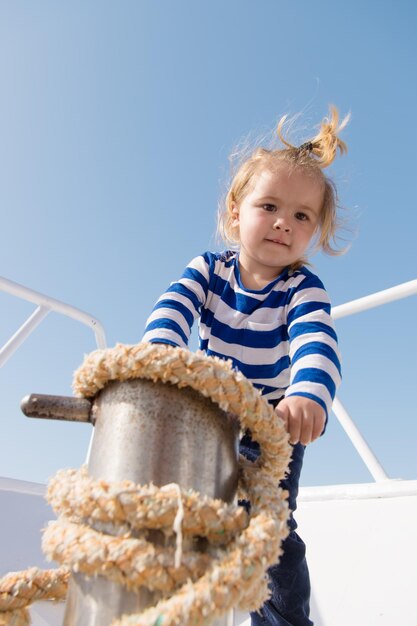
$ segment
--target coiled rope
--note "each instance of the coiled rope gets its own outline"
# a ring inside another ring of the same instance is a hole
[[[136,485],[130,481],[115,483],[91,479],[85,469],[60,471],[49,484],[47,498],[60,518],[48,525],[43,537],[43,549],[47,556],[65,565],[65,569],[52,570],[45,587],[50,586],[49,597],[62,598],[68,577],[68,569],[89,576],[102,575],[131,589],[144,586],[163,597],[155,605],[139,614],[124,616],[114,621],[113,625],[164,626],[179,624],[186,626],[205,624],[209,615],[215,619],[236,606],[244,610],[257,610],[269,595],[266,570],[278,561],[281,541],[288,535],[287,523],[289,512],[285,492],[277,487],[288,468],[291,452],[285,427],[273,409],[247,379],[224,360],[160,344],[141,344],[129,346],[118,344],[114,349],[96,351],[87,356],[74,378],[74,392],[91,399],[110,381],[144,378],[193,388],[239,418],[242,430],[250,429],[253,439],[261,445],[261,456],[255,464],[241,458],[238,497],[251,502],[250,515],[240,506],[204,497],[191,490],[183,490],[174,484],[161,487]],[[0,579],[0,624],[19,626],[27,623],[27,614],[23,607],[31,601],[20,590],[41,586],[34,582],[36,577],[47,573],[21,572]],[[176,546],[160,547],[147,540],[147,532],[154,529],[177,538]],[[182,537],[205,537],[210,544],[205,553],[181,548]],[[90,527],[109,522],[120,527],[117,536],[105,534]]]

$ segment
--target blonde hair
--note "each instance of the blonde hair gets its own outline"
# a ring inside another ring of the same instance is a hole
[[[287,116],[283,116],[278,123],[277,132],[279,138],[285,147],[280,149],[269,149],[261,147],[254,150],[250,156],[242,161],[235,172],[225,199],[224,206],[219,212],[218,221],[218,231],[226,245],[236,246],[239,242],[239,235],[238,228],[232,225],[235,217],[232,211],[234,206],[238,206],[250,191],[254,176],[263,170],[274,170],[283,162],[293,168],[301,169],[323,184],[324,191],[319,223],[317,230],[316,247],[329,254],[339,254],[344,251],[332,246],[339,226],[339,221],[337,215],[337,193],[336,188],[332,180],[321,171],[334,161],[338,151],[342,154],[347,153],[347,145],[339,138],[338,134],[348,123],[351,115],[347,115],[339,124],[339,114],[336,106],[329,106],[330,116],[323,119],[318,132],[315,137],[297,147],[291,144],[283,135],[283,130],[287,120]],[[300,266],[304,260],[300,260],[293,268]]]

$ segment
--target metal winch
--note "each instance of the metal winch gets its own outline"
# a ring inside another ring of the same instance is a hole
[[[175,482],[182,488],[193,489],[211,498],[219,498],[230,504],[235,497],[238,478],[238,447],[239,421],[200,393],[188,387],[180,388],[175,385],[139,378],[122,382],[114,381],[107,384],[91,401],[86,399],[32,394],[22,401],[22,411],[29,417],[88,422],[95,426],[88,462],[88,473],[94,479],[113,481],[130,480],[140,484],[154,483],[158,487]],[[143,587],[137,592],[129,591],[123,586],[100,576],[89,578],[80,573],[74,573],[71,578],[67,599],[64,621],[64,626],[106,626],[123,614],[140,613],[158,600],[157,594]],[[211,622],[215,626],[230,626],[233,618],[231,614]],[[117,534],[117,529],[109,523],[99,529],[111,535]],[[155,530],[152,540],[157,545],[162,539]],[[197,549],[204,550],[204,541]]]

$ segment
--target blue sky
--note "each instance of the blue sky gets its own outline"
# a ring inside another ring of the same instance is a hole
[[[415,185],[416,145],[416,6],[411,2],[352,1],[347,5],[326,1],[170,0],[39,2],[8,0],[0,3],[0,203],[1,219],[0,275],[88,311],[103,322],[109,344],[138,342],[153,302],[195,254],[219,247],[214,237],[217,204],[227,184],[229,155],[244,138],[270,134],[281,114],[300,114],[298,139],[302,142],[334,102],[344,114],[351,110],[352,120],[343,136],[350,149],[330,170],[355,235],[349,253],[342,257],[315,256],[312,261],[336,305],[417,277]],[[417,478],[414,448],[417,433],[415,400],[416,297],[337,322],[344,363],[344,381],[339,395],[392,477]],[[89,426],[28,420],[19,411],[20,398],[30,392],[70,394],[72,373],[94,346],[93,333],[71,321],[52,314],[0,372],[0,475],[44,482],[60,467],[78,466],[84,459],[91,431]],[[333,417],[325,437],[309,447],[303,479],[305,485],[369,480],[369,475]],[[6,341],[34,307],[1,294],[0,342]]]

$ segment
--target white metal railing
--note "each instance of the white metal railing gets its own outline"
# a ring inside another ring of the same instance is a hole
[[[11,356],[45,318],[49,312],[53,311],[71,318],[91,328],[95,335],[96,343],[98,348],[106,348],[106,340],[103,326],[98,320],[89,314],[74,307],[2,277],[0,277],[0,290],[17,297],[38,305],[34,312],[30,315],[22,325],[4,345],[0,350],[0,366],[4,365]]]
[[[336,319],[362,312],[397,300],[417,294],[417,279],[396,286],[352,301],[338,306],[334,307],[332,311],[332,317]],[[338,398],[335,398],[332,409],[337,418],[376,482],[389,479],[389,477],[352,419]]]
[[[344,304],[333,307],[332,312],[332,318],[337,319],[373,308],[407,297],[417,294],[417,279],[415,279],[385,290],[360,298]]]

